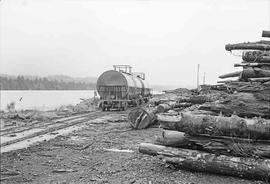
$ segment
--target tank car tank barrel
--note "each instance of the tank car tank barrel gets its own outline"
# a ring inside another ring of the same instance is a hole
[[[262,37],[266,37],[270,38],[270,31],[263,30],[262,33]]]

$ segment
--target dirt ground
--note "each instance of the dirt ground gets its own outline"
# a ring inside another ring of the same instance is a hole
[[[209,184],[207,183],[227,184],[231,183],[238,184],[246,184],[265,183],[261,181],[252,181],[226,176],[221,176],[204,173],[198,173],[181,170],[177,170],[170,165],[164,163],[156,157],[140,154],[138,151],[138,145],[142,142],[152,142],[155,138],[162,130],[158,128],[151,128],[143,130],[132,130],[126,120],[127,112],[113,112],[108,114],[100,113],[100,117],[96,119],[92,119],[80,125],[82,129],[75,131],[65,136],[61,135],[48,141],[44,141],[24,149],[11,151],[1,154],[1,183],[103,183],[111,183],[115,184],[120,183],[134,184],[143,183],[149,184],[162,183],[179,183],[183,184],[202,183]]]

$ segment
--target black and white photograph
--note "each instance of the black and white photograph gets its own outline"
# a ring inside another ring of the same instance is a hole
[[[200,184],[270,184],[270,0],[25,0],[0,0],[0,184],[16,184],[21,183],[40,184]]]

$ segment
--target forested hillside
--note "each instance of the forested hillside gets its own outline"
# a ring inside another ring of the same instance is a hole
[[[1,83],[0,84],[1,90],[90,90],[95,89],[95,83],[78,82],[72,81],[67,82],[67,81],[52,80],[48,80],[46,77],[42,78],[38,78],[30,79],[26,77],[22,76],[13,77],[1,76],[0,79]]]

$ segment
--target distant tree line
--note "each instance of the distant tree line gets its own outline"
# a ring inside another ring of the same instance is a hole
[[[49,80],[46,78],[41,78],[29,79],[22,76],[17,76],[16,78],[4,77],[0,77],[0,88],[3,90],[90,90],[95,89],[95,85],[94,83],[76,82],[68,82],[53,80]]]

